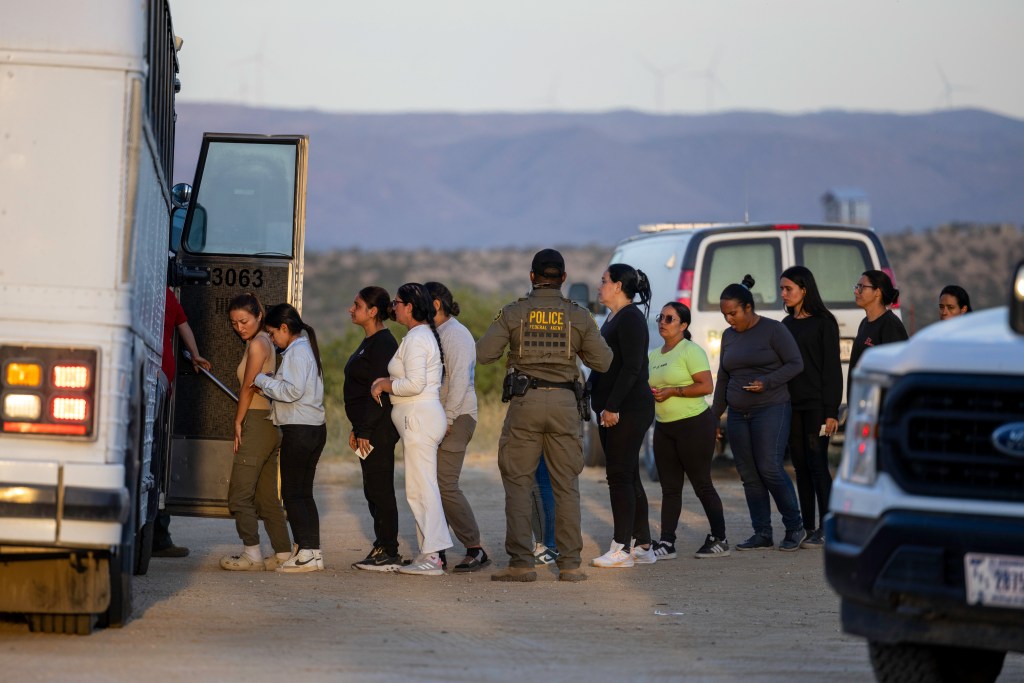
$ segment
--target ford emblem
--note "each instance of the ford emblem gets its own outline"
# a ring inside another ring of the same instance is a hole
[[[1024,422],[1018,422],[1003,425],[996,429],[991,436],[991,440],[995,448],[999,451],[1007,455],[1015,457],[1024,457]]]

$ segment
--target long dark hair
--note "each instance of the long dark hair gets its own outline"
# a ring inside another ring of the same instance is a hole
[[[436,340],[438,347],[442,364],[442,378],[445,374],[445,365],[444,352],[434,319],[435,311],[432,298],[424,285],[419,283],[407,283],[399,287],[397,294],[404,302],[411,305],[411,314],[414,320],[428,324]],[[394,312],[391,317],[394,318]]]
[[[953,296],[956,299],[958,308],[962,308],[966,307],[965,313],[970,313],[974,309],[972,309],[969,296],[965,289],[957,285],[946,285],[940,293],[940,298],[945,295]]]
[[[692,339],[689,327],[692,321],[691,310],[684,304],[677,301],[670,301],[662,307],[672,307],[678,316],[680,323],[686,323],[688,328],[683,331],[684,338],[688,340]]]
[[[781,274],[781,278],[786,278],[804,290],[804,296],[802,310],[813,316],[826,317],[836,321],[835,317],[827,308],[822,299],[813,274],[807,267],[797,265],[787,269]],[[792,316],[795,312],[792,307],[786,306],[786,311]]]
[[[378,312],[375,318],[377,322],[383,323],[386,320],[393,317],[392,303],[391,298],[387,290],[378,286],[367,286],[358,291],[358,295],[364,302],[370,308],[376,307]]]
[[[753,312],[755,309],[755,304],[751,290],[755,283],[754,279],[750,274],[746,274],[740,283],[734,283],[727,286],[721,293],[720,300],[734,300],[740,303],[741,307],[746,308],[748,305]]]
[[[459,305],[455,300],[450,290],[443,284],[439,282],[431,281],[424,285],[432,300],[436,300],[440,302],[442,311],[446,316],[457,317],[461,311]]]
[[[647,276],[641,271],[626,264],[617,263],[609,265],[607,270],[611,281],[621,284],[623,293],[631,302],[638,294],[640,303],[644,308],[645,316],[649,315],[651,296],[651,288]]]
[[[268,327],[279,328],[286,325],[291,333],[298,334],[305,330],[309,339],[317,365],[319,374],[323,375],[322,363],[314,329],[303,322],[297,310],[291,304],[283,303],[271,307],[267,312],[263,324]]]
[[[883,304],[887,307],[899,303],[899,290],[895,288],[889,275],[883,271],[879,270],[867,270],[861,274],[868,279],[872,286],[881,291]]]

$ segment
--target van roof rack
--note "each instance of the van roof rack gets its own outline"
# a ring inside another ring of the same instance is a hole
[[[706,222],[708,223],[663,223],[641,224],[638,230],[643,233],[652,233],[673,230],[693,230],[726,225],[730,224],[724,223]]]

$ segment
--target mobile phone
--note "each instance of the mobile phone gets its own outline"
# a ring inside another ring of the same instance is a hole
[[[827,432],[826,425],[822,424],[820,428],[819,433],[819,437],[823,437],[827,435]]]

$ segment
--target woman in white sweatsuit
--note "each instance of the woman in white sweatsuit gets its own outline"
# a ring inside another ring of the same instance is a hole
[[[422,284],[408,283],[399,288],[393,304],[395,320],[409,329],[388,366],[390,377],[375,379],[370,392],[377,401],[383,391],[391,395],[392,417],[403,442],[407,499],[415,520],[420,553],[416,561],[399,569],[399,573],[434,576],[445,574],[439,552],[453,546],[444,514],[437,479],[437,451],[448,426],[440,395],[444,360],[439,338],[434,323],[434,310],[431,298]]]

